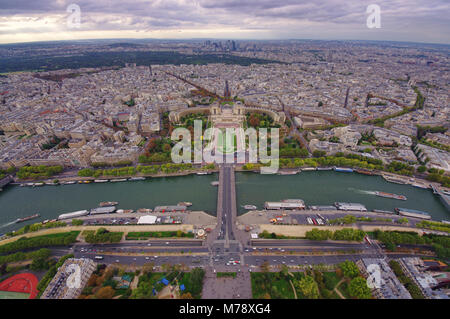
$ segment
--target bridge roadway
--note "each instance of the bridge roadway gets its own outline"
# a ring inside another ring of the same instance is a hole
[[[236,234],[237,230],[235,226],[235,222],[237,217],[236,201],[235,182],[234,170],[232,164],[221,164],[219,172],[218,199],[217,206],[217,216],[218,224],[214,231],[208,236],[207,243],[211,253],[210,266],[218,263],[223,264],[231,260],[243,260],[243,252],[242,245],[236,238]]]

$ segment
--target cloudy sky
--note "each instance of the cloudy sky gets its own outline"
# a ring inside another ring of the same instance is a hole
[[[450,0],[241,0],[49,0],[0,0],[0,43],[24,42],[33,41],[104,38],[177,38],[277,39],[295,38],[302,39],[344,39],[389,40],[439,43],[450,44]],[[381,10],[381,28],[368,28],[366,22],[369,15],[366,11],[369,4],[377,4]],[[76,13],[67,12],[70,4],[74,4],[80,8],[80,23],[77,27]]]

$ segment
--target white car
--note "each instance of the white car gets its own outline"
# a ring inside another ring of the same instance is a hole
[[[145,257],[146,261],[147,260],[151,259],[149,257]]]

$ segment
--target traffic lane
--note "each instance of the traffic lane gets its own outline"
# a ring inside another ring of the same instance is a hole
[[[267,261],[271,265],[281,265],[283,264],[291,266],[300,265],[325,264],[337,264],[347,260],[356,261],[362,257],[358,255],[341,255],[319,256],[248,256],[248,255],[244,257],[245,266],[246,264],[249,267],[256,266],[260,266]],[[369,256],[366,257],[369,258]]]
[[[74,253],[72,252],[74,251],[70,248],[52,248],[51,251],[51,256],[55,257],[60,258],[66,255]]]
[[[224,199],[224,206],[223,204],[224,209],[226,228],[229,240],[235,240],[235,238],[232,227],[232,207],[231,184],[231,167],[227,166],[225,166],[224,171],[224,191],[225,193],[223,197]]]
[[[155,265],[172,264],[182,264],[193,267],[198,266],[204,266],[208,264],[209,260],[209,256],[205,255],[174,256],[134,256],[112,255],[98,255],[104,258],[100,260],[94,258],[97,255],[80,253],[75,253],[75,258],[86,258],[91,259],[98,263],[111,264],[115,263],[124,264],[128,264],[143,265],[151,263]]]
[[[282,246],[285,247],[304,247],[302,246],[311,247],[315,247],[348,248],[363,249],[367,249],[370,245],[363,243],[346,243],[342,242],[342,243],[323,241],[299,240],[292,239],[286,240],[279,239],[273,240],[268,239],[266,240],[252,240],[250,244],[254,247],[263,248],[267,247],[268,248],[277,248]]]
[[[155,252],[188,253],[207,253],[209,252],[208,248],[204,247],[145,247],[141,248],[131,247],[118,247],[116,248],[92,248],[74,249],[73,252],[96,253],[108,252],[111,253],[117,252],[126,253],[150,253]]]
[[[162,240],[147,240],[143,242],[131,242],[115,243],[111,244],[107,243],[103,244],[76,244],[76,247],[89,248],[107,248],[130,247],[149,247],[153,246],[160,247],[178,247],[182,246],[191,247],[189,246],[195,247],[199,247],[203,245],[203,240],[166,240],[168,241]]]

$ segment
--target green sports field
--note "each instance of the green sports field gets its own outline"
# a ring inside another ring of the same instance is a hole
[[[14,292],[4,291],[0,291],[0,299],[27,299],[29,298],[29,294],[25,293]]]

